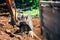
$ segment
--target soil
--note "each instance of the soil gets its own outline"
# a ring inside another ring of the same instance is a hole
[[[29,36],[23,33],[22,35],[18,34],[20,35],[16,34],[12,34],[19,28],[15,26],[13,29],[13,26],[8,23],[9,17],[1,16],[0,17],[0,40],[41,40],[37,38],[36,37],[32,38]],[[35,29],[33,29],[35,34],[40,38],[41,38],[40,33],[40,22],[39,18],[33,18],[32,20],[34,28]],[[7,32],[8,32],[8,33],[7,34]]]

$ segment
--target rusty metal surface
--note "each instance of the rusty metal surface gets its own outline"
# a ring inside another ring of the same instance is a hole
[[[41,25],[43,29],[42,30],[43,30],[43,35],[45,33],[45,37],[47,37],[47,40],[59,40],[60,39],[59,37],[60,37],[60,3],[55,3],[55,2],[54,3],[51,3],[51,2],[40,2],[40,7],[42,8],[40,10],[41,10],[41,13],[40,14],[41,14],[41,23],[43,24]],[[49,36],[47,37],[47,36]],[[48,38],[49,37],[49,38]]]

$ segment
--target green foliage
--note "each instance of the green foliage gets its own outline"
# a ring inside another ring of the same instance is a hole
[[[22,12],[25,14],[30,14],[35,17],[39,17],[39,9],[31,9],[33,10],[29,10]]]
[[[39,0],[32,0],[32,8],[35,9],[39,6]]]
[[[19,8],[21,9],[17,12],[19,12],[23,11],[24,14],[30,14],[34,17],[39,17],[39,6],[38,8],[39,4],[39,2],[38,4],[39,0],[16,0],[15,3],[16,1],[16,6],[21,6]]]
[[[38,7],[39,6],[38,1],[40,0],[15,0],[16,6],[19,6],[20,8],[23,7],[21,8],[28,7],[32,7],[34,9]],[[24,6],[24,4],[25,4],[25,5]]]

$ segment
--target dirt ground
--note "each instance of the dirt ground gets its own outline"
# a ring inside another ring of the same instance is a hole
[[[34,32],[38,37],[38,38],[34,37],[35,38],[31,38],[31,37],[26,35],[26,34],[19,35],[15,34],[13,34],[18,28],[19,27],[14,27],[13,29],[13,25],[12,27],[8,22],[9,18],[10,17],[0,16],[0,40],[41,40],[39,38],[41,38],[40,33],[40,22],[39,18],[33,18],[32,20],[34,28]],[[6,31],[9,32],[11,33],[7,33],[6,33]],[[9,34],[12,33],[13,35]]]

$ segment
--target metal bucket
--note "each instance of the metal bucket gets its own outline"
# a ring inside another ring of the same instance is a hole
[[[41,22],[41,26],[42,32],[44,37],[46,37],[46,40],[60,40],[60,2],[54,1],[40,1],[40,12]]]

